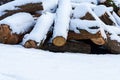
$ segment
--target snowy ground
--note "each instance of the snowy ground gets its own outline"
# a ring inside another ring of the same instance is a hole
[[[9,45],[0,44],[0,80],[120,80],[120,59],[120,55],[108,55],[110,54],[104,55],[94,55],[84,54],[78,53],[80,54],[67,53],[63,53],[65,54],[60,53],[58,54],[46,51],[33,49],[26,49],[21,46],[17,45],[13,46]]]

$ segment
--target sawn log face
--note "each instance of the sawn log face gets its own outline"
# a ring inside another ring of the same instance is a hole
[[[11,30],[8,25],[2,24],[0,26],[0,43],[9,44],[16,44],[22,41],[22,39],[24,35],[22,34],[18,34],[20,35],[13,33],[11,33]]]

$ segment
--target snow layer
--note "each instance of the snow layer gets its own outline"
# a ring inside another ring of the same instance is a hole
[[[120,26],[120,18],[114,11],[113,14],[112,14],[116,21],[119,26]]]
[[[15,10],[19,8],[15,6],[17,6],[24,5],[28,3],[37,3],[42,1],[40,0],[17,0],[10,2],[0,6],[0,16],[1,16],[6,13],[3,11],[8,10]]]
[[[96,5],[85,3],[81,3],[77,6],[76,6],[74,11],[73,12],[73,18],[80,18],[84,16],[85,16],[86,13],[89,12],[90,9],[97,6],[94,6]]]
[[[100,6],[96,6],[93,10],[98,17],[99,15],[99,17],[103,15],[103,13],[104,15],[106,11],[107,11],[105,6],[103,5],[98,5]]]
[[[70,25],[70,30],[71,30],[77,33],[80,33],[79,29],[87,30],[89,32],[93,34],[98,33],[96,32],[100,31],[99,27],[100,28],[99,22],[97,21],[84,20],[76,19],[72,19]],[[90,27],[98,27],[98,29],[90,29]]]
[[[119,73],[120,75],[120,63],[119,65],[120,59],[120,55],[112,55],[106,54],[108,55],[104,55],[80,54],[82,53],[77,54],[65,53],[60,53],[56,54],[51,52],[41,50],[31,49],[26,49],[18,45],[8,45],[0,44],[0,80],[120,80]]]
[[[48,32],[53,23],[55,16],[55,14],[47,12],[43,14],[41,14],[43,15],[39,17],[36,24],[33,29],[30,33],[30,34],[25,35],[24,39],[23,40],[23,45],[24,45],[26,41],[31,40],[33,40],[37,42],[39,46],[40,42],[41,44],[43,40],[43,43],[46,38]]]
[[[106,13],[107,13],[109,20],[110,18],[113,22],[113,25],[118,26],[118,25],[115,19],[111,13],[110,12],[111,10],[105,6],[104,5],[101,5],[94,7],[93,10],[95,14],[99,17],[100,17]]]
[[[113,0],[113,1],[116,5],[117,6],[120,8],[120,0]]]
[[[44,13],[46,11],[53,11],[57,8],[58,0],[45,0],[41,1],[43,2]],[[48,3],[48,1],[49,1],[49,2]]]
[[[12,33],[14,33],[18,34],[27,32],[30,28],[31,30],[31,28],[34,24],[35,23],[34,19],[31,14],[23,12],[19,12],[21,13],[17,13],[4,19],[0,21],[0,24],[5,24],[9,25],[11,30],[12,30]]]
[[[69,29],[70,17],[72,8],[70,0],[59,0],[59,3],[58,8],[56,12],[56,13],[55,23],[53,33],[53,38],[55,38],[57,36],[61,36],[65,38],[66,39],[67,38],[67,34]]]
[[[71,2],[78,3],[88,2],[89,3],[97,4],[99,2],[96,0],[71,0]]]

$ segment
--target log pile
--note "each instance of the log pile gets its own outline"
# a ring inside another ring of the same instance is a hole
[[[19,3],[12,6],[15,9],[4,8],[3,10],[3,7],[5,7],[9,5],[17,2],[17,0],[16,1],[12,1],[1,6],[0,7],[0,43],[9,44],[16,44],[21,43],[24,47],[29,48],[35,48],[39,49],[48,50],[56,52],[74,52],[87,53],[91,53],[92,48],[91,50],[92,45],[89,44],[84,41],[89,40],[94,44],[100,46],[106,47],[110,52],[115,53],[120,53],[120,35],[119,37],[120,31],[120,23],[119,10],[117,11],[112,10],[110,7],[106,7],[105,5],[99,5],[88,3],[77,3],[71,4],[71,0],[60,0],[56,1],[52,8],[46,5],[44,1],[32,2],[26,2],[23,4]],[[23,26],[23,29],[19,27]],[[28,19],[23,19],[25,18],[30,18]],[[24,15],[22,15],[23,12]],[[18,16],[14,16],[17,15],[19,15]],[[46,10],[44,9],[47,8]],[[22,14],[20,15],[17,14]],[[23,23],[20,22],[22,21]],[[19,31],[14,31],[17,30]]]

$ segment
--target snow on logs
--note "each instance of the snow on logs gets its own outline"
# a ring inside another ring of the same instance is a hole
[[[47,34],[54,21],[55,15],[55,14],[47,12],[43,14],[38,18],[38,19],[36,24],[33,29],[30,33],[31,34],[27,34],[24,36],[22,44],[27,48],[34,48],[41,47],[45,40],[47,36]]]
[[[53,38],[52,43],[56,46],[63,46],[66,42],[67,37],[69,28],[70,18],[72,8],[70,0],[59,0],[58,3],[58,9],[57,7],[55,22],[53,32]]]
[[[100,6],[95,6],[97,7],[93,8],[94,13],[107,25],[114,25],[118,26],[115,19],[112,15],[111,13],[106,6],[102,5],[98,5]],[[112,10],[113,12],[113,9]]]
[[[36,11],[43,10],[43,6],[41,0],[23,0],[25,1],[19,0],[14,0],[16,1],[12,1],[3,5],[0,6],[0,20],[2,20],[2,19],[15,13],[22,12],[27,12],[32,13],[32,14],[36,12]]]
[[[22,13],[17,13],[4,19],[0,21],[0,41],[1,43],[10,44],[15,44],[21,42],[22,39],[24,35],[25,34],[31,30],[35,22],[34,23],[34,18],[28,13],[20,12]]]
[[[75,35],[77,35],[80,34],[80,31],[82,30],[86,30],[87,32],[84,31],[85,36],[86,34],[86,37],[83,36],[82,34],[83,34],[82,32],[81,34],[82,35],[80,35],[76,37],[82,38],[81,37],[82,36],[84,37],[82,37],[84,39],[88,38],[92,40],[95,44],[100,45],[101,45],[105,44],[105,40],[102,38],[107,36],[106,35],[104,31],[103,30],[103,29],[100,24],[101,24],[100,21],[102,22],[98,17],[97,15],[96,17],[96,15],[92,10],[91,8],[97,7],[92,5],[87,6],[86,3],[84,3],[80,5],[75,8],[73,12],[73,19],[71,21],[71,27],[70,25],[71,31],[72,29],[75,33],[79,33]],[[93,38],[93,33],[95,37],[96,34],[96,39],[94,36]],[[83,9],[82,7],[84,7],[84,11]],[[70,34],[69,37],[70,39]],[[104,32],[104,36],[103,34]],[[88,36],[89,34],[89,38]],[[98,36],[99,34],[99,38]],[[99,43],[98,41],[99,39]]]
[[[75,19],[71,19],[70,26],[70,30],[75,32],[73,33],[74,32],[69,32],[68,39],[77,39],[75,40],[82,39],[91,39],[94,43],[98,45],[102,45],[105,44],[105,40],[103,39],[101,34],[100,31],[100,26],[98,21],[93,21],[85,20]]]

